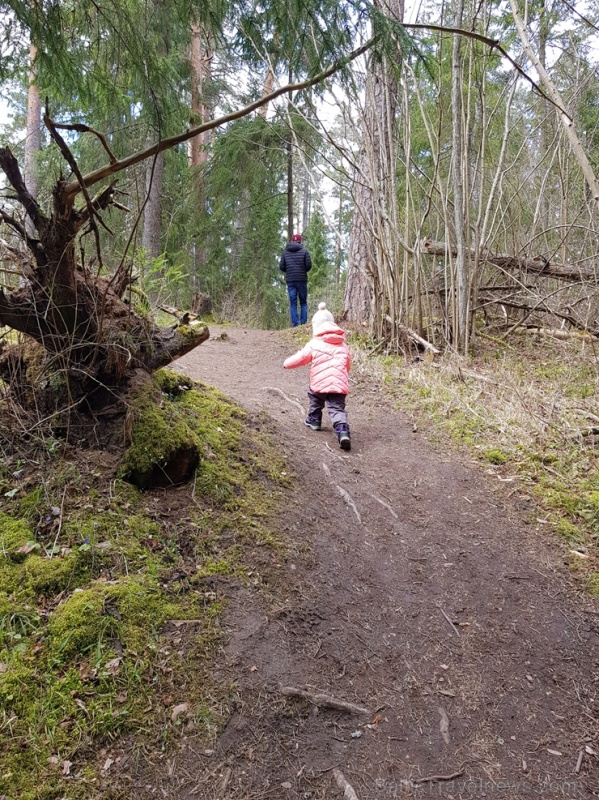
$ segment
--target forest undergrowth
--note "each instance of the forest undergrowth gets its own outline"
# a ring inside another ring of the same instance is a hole
[[[214,681],[210,667],[221,636],[220,619],[225,597],[218,580],[227,579],[267,587],[270,563],[277,558],[279,544],[267,521],[287,479],[283,461],[270,441],[264,420],[253,418],[215,390],[166,370],[158,375],[162,396],[151,419],[154,428],[159,410],[175,432],[183,425],[201,442],[201,459],[192,482],[178,487],[142,492],[126,481],[123,467],[133,458],[142,460],[169,435],[162,428],[158,438],[139,419],[129,451],[66,447],[39,426],[3,454],[0,477],[0,795],[7,800],[47,800],[110,797],[111,767],[145,748],[165,752],[183,735],[191,733],[208,744],[216,738],[234,689]]]
[[[10,800],[45,800],[108,797],[112,764],[140,750],[140,740],[164,754],[188,733],[212,746],[235,699],[235,686],[220,685],[210,670],[222,636],[220,622],[226,595],[222,586],[231,580],[274,596],[279,591],[277,569],[284,547],[268,525],[284,499],[290,471],[269,435],[269,423],[248,413],[214,390],[167,371],[160,379],[162,407],[169,419],[188,426],[201,445],[201,459],[192,483],[171,489],[140,492],[124,479],[122,451],[68,447],[37,427],[20,437],[12,453],[4,451],[0,477],[0,794]],[[468,360],[453,355],[410,361],[401,356],[382,355],[368,342],[352,334],[353,380],[376,384],[417,429],[445,450],[460,450],[500,484],[541,537],[560,536],[571,573],[592,593],[599,594],[599,497],[597,389],[598,367],[596,350],[587,343],[526,337],[505,344],[478,339],[474,355]],[[143,453],[147,444],[138,433],[135,446]],[[306,335],[305,331],[289,332],[291,343]]]
[[[506,486],[529,522],[548,535],[556,531],[565,547],[569,569],[579,577],[591,593],[599,596],[599,425],[598,402],[599,356],[595,344],[574,339],[565,341],[542,336],[521,335],[510,343],[478,338],[473,355],[468,359],[452,354],[412,361],[399,356],[379,355],[364,342],[354,346],[354,369],[371,375],[393,399],[398,408],[410,415],[413,423],[426,437],[446,448],[457,447],[480,463],[487,473]]]

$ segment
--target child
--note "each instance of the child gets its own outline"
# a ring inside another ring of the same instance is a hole
[[[341,449],[348,451],[351,449],[350,433],[345,410],[346,397],[349,392],[349,372],[351,364],[351,357],[344,340],[345,332],[335,324],[333,316],[324,303],[319,303],[319,309],[312,317],[313,337],[304,348],[285,360],[283,368],[290,369],[311,363],[309,378],[309,412],[305,424],[313,430],[317,431],[321,430],[322,414],[325,403],[332,424],[337,436]]]

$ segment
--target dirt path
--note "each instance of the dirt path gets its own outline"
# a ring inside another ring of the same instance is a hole
[[[178,362],[176,368],[217,387],[251,410],[267,412],[274,420],[298,483],[280,525],[293,554],[280,566],[289,587],[285,601],[275,608],[262,606],[257,593],[239,589],[227,615],[229,635],[222,662],[222,678],[236,682],[240,700],[213,753],[198,758],[193,781],[176,796],[183,798],[287,798],[291,800],[344,797],[333,768],[340,770],[360,800],[395,798],[599,798],[599,740],[597,718],[599,617],[587,599],[575,596],[557,548],[521,518],[507,494],[494,491],[481,468],[435,452],[404,416],[387,408],[373,388],[356,382],[348,404],[352,433],[352,453],[341,453],[330,427],[316,434],[303,426],[308,370],[283,371],[281,363],[293,348],[276,332],[229,330],[227,340],[211,340]],[[368,708],[367,715],[313,705],[282,695],[280,686],[305,687]]]

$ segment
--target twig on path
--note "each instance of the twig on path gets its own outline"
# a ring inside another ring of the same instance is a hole
[[[304,408],[298,401],[294,400],[287,395],[278,387],[265,386],[260,388],[264,391],[269,391],[274,392],[280,395],[288,402],[293,405],[297,407],[302,415],[305,416],[306,412]]]
[[[317,706],[328,707],[349,713],[370,715],[370,709],[345,701],[339,700],[323,693],[314,693],[305,688],[286,686],[280,686],[279,691],[286,696],[292,696],[307,700]]]
[[[450,744],[449,727],[449,719],[447,714],[445,710],[441,707],[439,707],[439,711],[440,719],[439,729],[445,744]]]
[[[450,781],[455,779],[465,774],[463,769],[457,772],[447,775],[433,775],[417,779],[413,779],[412,782],[414,784],[418,784],[430,782],[446,781]]]
[[[439,606],[439,609],[447,621],[453,629],[458,637],[460,636],[459,631],[455,624],[454,623],[443,609]]]
[[[398,515],[397,514],[389,504],[372,493],[370,496],[374,499],[389,511],[394,518],[398,519]]]
[[[333,771],[333,776],[336,782],[339,789],[343,790],[344,794],[343,795],[344,800],[359,800],[352,786],[348,782],[341,771],[336,768]]]
[[[577,774],[579,773],[581,768],[584,755],[584,750],[581,750],[579,753],[575,769],[575,773]]]
[[[341,486],[337,485],[337,488],[343,498],[347,504],[354,512],[357,518],[359,523],[362,524],[362,520],[357,508],[350,494],[344,489]]]

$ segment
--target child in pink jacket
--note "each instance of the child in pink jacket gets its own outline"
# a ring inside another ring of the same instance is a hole
[[[350,433],[345,409],[346,399],[349,392],[349,372],[351,365],[351,357],[344,340],[345,333],[334,321],[333,316],[324,303],[319,303],[319,309],[312,317],[313,337],[304,348],[285,360],[283,368],[290,369],[311,363],[309,378],[309,411],[305,424],[313,430],[317,431],[321,430],[323,409],[326,403],[327,410],[341,448],[347,451],[351,449]]]

